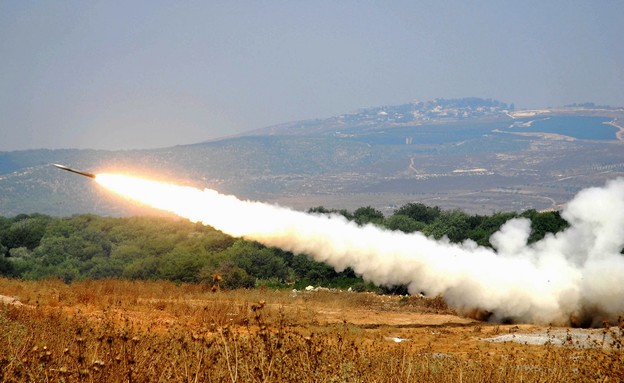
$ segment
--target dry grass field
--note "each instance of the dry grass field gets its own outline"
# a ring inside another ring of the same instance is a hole
[[[333,291],[296,292],[263,289],[211,292],[208,286],[115,280],[81,282],[68,285],[56,280],[35,282],[0,279],[0,382],[419,382],[612,382],[624,380],[623,327],[587,330],[552,328],[522,324],[490,324],[459,316],[439,298],[403,297]],[[547,339],[542,344],[534,344],[536,339]]]

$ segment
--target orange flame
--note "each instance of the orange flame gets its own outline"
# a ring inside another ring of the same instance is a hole
[[[124,197],[160,210],[168,211],[195,222],[201,222],[214,227],[233,236],[243,236],[250,233],[259,233],[270,232],[271,229],[261,217],[266,217],[266,207],[262,203],[251,202],[241,205],[240,200],[233,196],[224,195],[210,189],[201,190],[193,187],[176,185],[168,183],[115,174],[96,174],[96,182],[110,190]]]

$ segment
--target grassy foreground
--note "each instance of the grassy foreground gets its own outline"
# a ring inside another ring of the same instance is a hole
[[[533,382],[622,381],[624,374],[624,352],[620,347],[624,337],[621,331],[612,334],[616,340],[607,347],[580,349],[572,346],[534,345],[483,342],[481,338],[517,331],[518,326],[486,324],[458,317],[439,299],[379,296],[374,294],[321,291],[311,293],[255,289],[213,293],[205,285],[178,285],[166,282],[143,282],[114,280],[81,282],[67,285],[55,280],[36,282],[0,279],[0,294],[18,300],[6,299],[0,306],[0,382],[375,382]],[[393,337],[408,338],[403,342],[394,342]],[[530,330],[538,326],[522,325],[521,329]]]

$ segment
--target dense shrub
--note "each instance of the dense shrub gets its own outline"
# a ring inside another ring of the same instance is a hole
[[[241,239],[234,238],[210,227],[180,219],[152,217],[111,218],[88,215],[59,218],[36,214],[22,214],[11,218],[0,217],[0,276],[16,277],[28,279],[59,278],[69,283],[75,280],[113,278],[146,279],[163,279],[179,282],[210,282],[215,273],[222,274],[221,288],[251,287],[262,281],[270,281],[274,285],[305,287],[309,284],[333,287],[355,287],[359,289],[366,285],[351,269],[338,273],[331,267],[313,260],[302,254],[294,254]],[[310,213],[340,215],[360,225],[371,224],[408,233],[418,231],[438,239],[444,237],[453,242],[461,242],[469,238],[484,246],[491,246],[489,239],[508,219],[520,217],[528,218],[533,222],[529,242],[537,241],[550,232],[558,232],[568,226],[558,212],[538,212],[532,209],[522,213],[497,213],[490,216],[470,215],[458,210],[447,211],[417,203],[408,203],[388,217],[370,206],[360,208],[351,213],[345,210],[330,210],[321,206],[311,209]]]

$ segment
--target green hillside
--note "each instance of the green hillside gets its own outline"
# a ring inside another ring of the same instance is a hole
[[[499,101],[471,98],[455,100],[443,100],[370,108],[330,118],[289,123],[262,129],[240,136],[196,144],[149,150],[110,151],[82,150],[32,150],[0,153],[0,214],[41,213],[64,216],[85,213],[120,216],[138,213],[138,208],[109,195],[92,183],[49,165],[59,163],[91,172],[120,172],[146,176],[237,195],[242,198],[274,202],[303,209],[316,205],[353,208],[370,204],[388,214],[396,206],[406,203],[431,201],[445,208],[460,208],[466,211],[484,213],[533,209],[557,209],[578,191],[589,186],[601,185],[607,180],[624,174],[624,144],[616,134],[624,113],[623,109],[572,107],[547,110],[513,112],[511,107]]]

